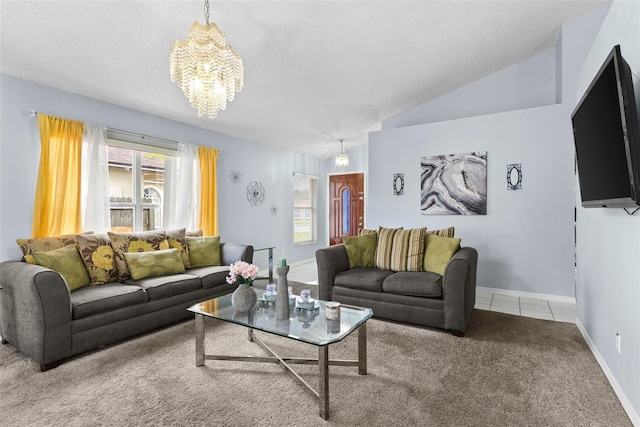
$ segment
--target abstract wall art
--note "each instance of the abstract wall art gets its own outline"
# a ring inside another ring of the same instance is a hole
[[[421,214],[476,215],[486,215],[487,209],[487,151],[458,154],[427,156],[421,158]]]

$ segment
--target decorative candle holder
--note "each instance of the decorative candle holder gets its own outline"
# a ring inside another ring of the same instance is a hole
[[[282,320],[289,319],[289,299],[287,275],[289,270],[289,266],[276,266],[276,272],[278,276],[277,288],[276,305],[276,320]]]

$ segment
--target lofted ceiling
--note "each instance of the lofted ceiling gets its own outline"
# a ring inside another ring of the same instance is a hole
[[[204,23],[203,1],[2,1],[0,6],[1,22],[0,69],[1,73],[208,129],[325,159],[339,152],[339,139],[344,139],[345,151],[367,141],[367,133],[379,129],[383,120],[555,46],[562,23],[586,13],[611,0],[589,1],[258,1],[210,1],[210,19],[226,33],[227,41],[244,60],[244,88],[215,119],[201,118],[169,76],[169,52],[176,39],[184,41],[194,20]]]

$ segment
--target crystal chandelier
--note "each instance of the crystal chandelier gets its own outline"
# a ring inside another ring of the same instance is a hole
[[[181,88],[192,106],[198,110],[198,117],[206,115],[211,118],[215,118],[219,110],[225,110],[227,102],[233,100],[236,92],[240,91],[243,86],[243,65],[241,57],[226,43],[225,35],[215,23],[209,23],[209,0],[205,0],[205,26],[195,21],[191,28],[188,39],[184,42],[176,40],[170,54],[170,79]]]
[[[343,141],[341,138],[340,143],[341,147],[340,150],[340,154],[336,155],[335,160],[335,166],[343,168],[344,167],[348,167],[349,165],[349,156],[343,152]]]

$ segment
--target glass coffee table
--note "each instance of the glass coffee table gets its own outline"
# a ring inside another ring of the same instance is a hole
[[[366,321],[374,315],[371,309],[346,305],[341,305],[339,318],[331,321],[325,317],[325,302],[318,299],[314,310],[304,310],[291,307],[289,320],[276,320],[275,304],[262,302],[261,298],[263,291],[255,289],[259,300],[253,311],[241,313],[234,310],[231,303],[231,294],[208,300],[192,306],[188,310],[195,314],[196,366],[204,366],[206,360],[217,360],[272,363],[279,364],[319,400],[319,415],[324,419],[329,419],[329,365],[350,366],[358,366],[358,374],[367,375],[366,336]],[[248,356],[214,355],[205,354],[204,329],[204,317],[214,318],[246,327],[248,331],[248,340],[256,343],[269,355],[264,357]],[[318,358],[280,357],[253,333],[255,329],[293,340],[313,345],[318,348]],[[340,341],[356,330],[358,334],[357,360],[338,360],[329,358],[329,345]],[[291,368],[291,364],[317,364],[319,371],[319,382],[317,391]]]

